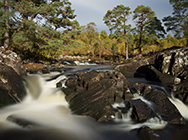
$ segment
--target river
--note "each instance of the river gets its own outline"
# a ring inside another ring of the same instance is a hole
[[[177,139],[175,138],[185,139],[185,137],[179,137],[188,133],[188,131],[182,131],[176,135],[178,137],[173,137],[173,133],[179,127],[169,127],[166,122],[162,121],[158,118],[151,119],[144,123],[135,123],[131,121],[129,113],[123,115],[122,119],[118,119],[114,115],[115,119],[113,123],[100,123],[94,120],[93,118],[84,116],[73,115],[69,109],[69,105],[65,99],[65,96],[61,89],[56,87],[56,83],[62,80],[66,81],[67,77],[76,72],[88,70],[93,69],[108,70],[112,70],[114,66],[77,66],[62,70],[61,72],[52,72],[49,74],[29,74],[25,77],[27,88],[27,95],[21,103],[6,107],[0,110],[0,140],[43,140],[109,140],[123,140],[128,139],[135,140],[139,139],[129,131],[146,125],[160,133],[165,139]],[[173,98],[169,98],[176,106],[184,117],[184,118],[188,118],[188,110],[187,106],[177,99]],[[147,103],[148,105],[153,106],[140,96],[135,96],[135,99],[140,99]],[[122,106],[122,104],[114,104],[114,109],[118,106]],[[185,126],[183,130],[187,130],[187,126]],[[172,137],[167,136],[170,134]]]

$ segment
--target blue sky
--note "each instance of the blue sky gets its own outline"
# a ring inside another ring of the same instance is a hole
[[[80,24],[81,25],[85,25],[90,22],[95,22],[95,23],[97,26],[99,33],[102,29],[103,30],[109,31],[108,30],[107,26],[103,23],[103,18],[107,10],[112,10],[113,8],[114,7],[120,4],[122,4],[131,8],[131,11],[135,11],[133,10],[139,5],[143,5],[151,7],[151,9],[155,12],[157,17],[161,20],[164,17],[172,14],[173,10],[171,4],[170,6],[169,0],[69,0],[72,4],[72,9],[75,9],[75,13],[77,16],[77,18],[76,18]],[[131,23],[133,27],[134,25],[134,21],[133,23],[132,18],[130,15],[129,21],[130,25]]]

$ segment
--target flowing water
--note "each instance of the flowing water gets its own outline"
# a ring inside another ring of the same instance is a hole
[[[154,129],[162,129],[166,126],[166,122],[162,121],[158,118],[151,119],[144,123],[137,124],[130,120],[130,111],[122,116],[123,119],[118,119],[115,117],[114,123],[105,124],[96,122],[93,118],[88,117],[84,116],[73,115],[66,100],[64,93],[59,89],[61,88],[56,88],[56,83],[62,80],[66,81],[68,75],[72,74],[78,71],[88,70],[89,69],[112,70],[112,66],[103,66],[97,67],[91,66],[89,67],[79,67],[79,69],[71,69],[70,71],[54,72],[47,74],[33,75],[29,75],[25,78],[27,87],[27,95],[23,101],[23,102],[15,105],[9,106],[0,110],[0,140],[42,140],[105,140],[112,140],[139,139],[135,136],[130,134],[130,130],[146,125]],[[169,99],[177,106],[180,111],[184,117],[188,118],[188,111],[187,106],[177,99],[173,97]],[[135,99],[140,99],[148,104],[152,109],[152,103],[139,96],[135,96]],[[113,107],[115,108],[119,106],[124,106],[124,104],[114,104]]]

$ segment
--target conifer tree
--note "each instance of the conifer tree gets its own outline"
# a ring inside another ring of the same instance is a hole
[[[2,16],[0,19],[1,29],[0,33],[4,35],[3,39],[4,41],[4,46],[6,47],[9,41],[8,39],[10,38],[12,45],[19,50],[28,50],[34,51],[40,53],[42,49],[45,50],[44,46],[48,48],[56,46],[65,46],[64,42],[65,40],[61,40],[62,34],[65,30],[70,31],[74,31],[76,32],[79,28],[79,23],[75,20],[74,20],[76,16],[73,9],[71,7],[71,3],[67,0],[29,0],[2,0],[0,3],[0,13]],[[57,39],[60,41],[54,41],[53,45],[49,43],[53,43],[48,40],[52,39]],[[58,43],[58,45],[55,45],[54,42]]]
[[[188,23],[188,1],[186,0],[171,0],[169,1],[170,3],[173,7],[174,12],[173,13],[172,12],[173,16],[168,16],[163,18],[164,23],[165,21],[165,26],[167,27],[167,31],[173,31],[175,32],[175,36],[178,37],[186,37],[187,39],[188,40],[188,25],[187,27]],[[188,45],[188,41],[187,42],[187,47]]]
[[[113,32],[111,31],[119,32],[123,32],[123,34],[125,41],[125,45],[126,59],[128,59],[129,58],[128,53],[128,44],[127,37],[128,39],[127,34],[128,30],[130,30],[130,25],[127,25],[127,21],[130,14],[131,14],[130,9],[129,7],[125,7],[124,5],[119,5],[115,7],[114,6],[113,10],[108,10],[103,19],[105,24],[107,25],[111,33]]]
[[[143,39],[146,32],[148,31],[147,28],[150,24],[154,21],[155,13],[150,7],[142,5],[140,5],[133,11],[134,15],[133,16],[133,20],[136,20],[136,23],[137,31],[139,35],[139,41],[138,46],[139,52],[141,55],[141,51]]]

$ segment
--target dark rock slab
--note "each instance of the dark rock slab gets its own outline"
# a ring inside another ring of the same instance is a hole
[[[181,83],[181,79],[176,77],[169,74],[163,73],[157,69],[152,65],[144,65],[146,66],[142,66],[137,69],[135,75],[133,76],[138,77],[143,77],[148,80],[152,81],[159,82],[164,85],[172,85]]]
[[[76,73],[73,77],[68,80],[67,80],[66,84],[67,88],[62,90],[65,92],[67,101],[69,102],[71,110],[75,113],[77,114],[90,116],[98,120],[99,121],[105,121],[109,120],[114,113],[113,109],[111,105],[112,104],[116,102],[122,102],[126,100],[128,100],[133,97],[131,94],[126,94],[126,92],[124,88],[124,84],[125,86],[127,81],[126,79],[120,72],[100,71],[90,71],[88,72],[84,72]]]
[[[174,76],[168,74],[162,73],[153,66],[151,64],[150,68],[152,72],[153,70],[153,72],[156,76],[156,80],[157,78],[161,83],[167,85],[178,84],[182,81],[180,79]],[[147,75],[146,79],[150,79],[148,78],[152,75]]]
[[[153,91],[145,95],[144,98],[146,98],[148,100],[153,102],[154,104],[154,108],[156,113],[161,116],[162,119],[168,122],[168,124],[180,125],[184,125],[185,124],[185,120],[182,116],[178,110],[175,106],[162,91],[155,89]]]
[[[26,94],[25,86],[24,85],[22,79],[14,70],[14,69],[4,64],[1,64],[0,62],[0,107],[5,107],[3,106],[9,105],[11,104],[20,102]]]
[[[16,124],[25,128],[29,128],[35,126],[37,126],[40,125],[32,121],[24,119],[24,118],[19,117],[15,115],[11,115],[7,117],[7,120]]]
[[[138,129],[135,129],[131,131],[132,134],[136,134],[140,139],[145,140],[161,140],[163,139],[159,136],[161,135],[158,135],[155,131],[154,133],[154,129],[153,131],[150,127],[146,126],[144,126]]]
[[[144,102],[140,99],[135,99],[137,100],[131,100],[130,103],[132,107],[133,108],[131,117],[133,121],[134,120],[136,122],[144,122],[148,120],[146,119],[151,119],[149,118],[153,117],[153,112],[149,106]]]

